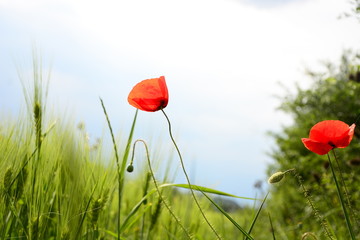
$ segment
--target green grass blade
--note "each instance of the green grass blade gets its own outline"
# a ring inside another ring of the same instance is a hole
[[[99,231],[101,231],[115,238],[117,238],[118,234],[115,233],[109,230],[105,229],[103,229],[99,228]],[[121,237],[119,238],[122,240],[127,240],[125,238]]]
[[[76,233],[76,238],[74,239],[78,239],[80,232],[81,234],[81,229],[86,217],[87,213],[89,209],[90,205],[92,199],[98,184],[98,183],[97,181],[93,189],[86,205],[86,207],[81,219],[80,222],[78,229]]]
[[[120,231],[121,227],[120,226],[121,222],[120,220],[121,210],[122,194],[124,182],[125,174],[125,169],[127,160],[130,150],[130,148],[134,131],[138,112],[138,110],[137,109],[133,120],[132,125],[128,139],[123,157],[120,167],[118,152],[111,124],[102,99],[100,98],[101,105],[103,109],[108,125],[112,139],[114,149],[115,153],[117,167],[118,181],[118,224],[119,234],[118,239],[120,239]]]
[[[148,197],[157,192],[157,190],[156,189],[152,189],[136,204],[125,219],[120,228],[121,232],[122,232],[127,229],[129,223],[136,214],[142,205],[142,204]],[[194,190],[202,192],[204,194],[205,192],[208,193],[225,196],[243,199],[251,200],[255,200],[257,199],[237,196],[209,188],[199,186],[195,185],[192,185],[192,186]],[[248,239],[254,239],[240,226],[218,205],[210,199],[209,200],[234,224]],[[159,188],[176,187],[184,188],[188,189],[189,188],[188,184],[170,184],[166,183],[168,184],[163,184],[158,186]],[[266,198],[262,200],[264,204]],[[205,196],[209,198],[207,195]]]
[[[223,214],[228,220],[232,222],[234,226],[242,232],[248,239],[253,240],[253,239],[236,221],[228,214],[217,204],[204,192],[227,196],[232,196],[238,198],[243,198],[233,195],[229,194],[219,191],[212,189],[199,186],[195,185],[191,185],[192,188],[193,186],[193,190],[199,191],[216,207],[219,211],[223,213]],[[174,187],[189,188],[188,184],[163,184],[159,186],[159,188],[170,187]],[[145,198],[155,192],[155,190],[151,190],[146,196],[143,197]],[[256,199],[246,198],[245,199],[255,200]],[[143,200],[142,198],[141,203]]]
[[[213,189],[196,185],[191,185],[192,189],[197,191],[204,192],[212,194],[220,195],[230,197],[242,199],[249,200],[259,200],[259,199],[244,197],[242,197],[231,194]],[[187,184],[163,184],[162,187],[171,186],[183,188],[190,189],[189,185]]]
[[[34,157],[37,151],[37,147],[33,152],[29,158],[28,157],[26,161],[25,159],[23,166],[20,169],[16,176],[15,177],[11,182],[9,188],[11,188],[11,187],[15,182],[25,168],[30,160]],[[26,156],[25,157],[26,159]]]
[[[122,160],[120,171],[118,174],[119,174],[119,190],[118,188],[119,194],[118,196],[119,200],[119,216],[121,215],[120,211],[122,199],[122,192],[124,187],[125,171],[126,166],[128,157],[130,152],[130,148],[132,141],[134,131],[137,117],[138,111],[138,109],[137,109],[133,120],[132,125],[127,142],[124,154]],[[118,224],[119,230],[119,238],[121,232],[120,219],[119,222],[119,226]]]
[[[117,221],[118,225],[118,229],[120,229],[120,220],[121,202],[121,196],[122,186],[121,181],[122,177],[121,175],[119,159],[117,147],[115,139],[112,128],[109,117],[106,110],[105,106],[102,99],[100,98],[101,105],[108,124],[108,126],[111,136],[113,144],[114,152],[116,160],[117,167],[118,183],[118,217]],[[118,235],[118,240],[120,239],[120,231]]]
[[[131,219],[138,211],[142,205],[145,200],[146,200],[148,196],[156,192],[156,190],[153,190],[143,197],[133,208],[123,222],[120,228],[120,231],[123,232],[127,227],[128,223]]]
[[[272,220],[269,212],[268,214],[269,220],[271,228],[272,236],[273,236],[273,240],[276,240],[274,227],[273,226]]]
[[[127,163],[127,160],[130,152],[131,142],[132,144],[133,135],[137,118],[138,113],[138,109],[136,109],[135,115],[133,120],[132,125],[127,142],[125,150],[122,161],[121,165],[121,169],[120,172],[122,177],[124,177],[124,174]]]
[[[121,232],[125,229],[127,224],[140,208],[142,204],[148,197],[156,192],[156,189],[153,189],[147,193],[133,208],[125,219],[120,228]],[[212,194],[236,198],[250,200],[257,200],[253,198],[242,197],[231,194],[213,189],[205,187],[194,185],[192,185],[193,189],[197,191],[204,192]],[[171,184],[167,183],[158,186],[160,190],[160,188],[174,187],[178,187],[187,189],[189,188],[188,184]],[[264,198],[263,203],[265,200]]]
[[[234,226],[248,238],[248,239],[253,240],[253,239],[238,223],[227,213],[217,204],[204,192],[198,189],[217,209],[231,222],[232,222]],[[196,190],[196,188],[193,189]]]
[[[135,216],[135,212],[140,208],[140,206],[137,207],[139,208],[134,211],[134,208],[132,211],[129,215],[130,217],[125,219],[125,220],[121,227],[121,232],[127,231],[126,230],[137,222],[143,215],[137,215],[133,220],[133,216]],[[142,212],[144,213],[150,210],[151,206],[149,205],[147,205]],[[130,221],[131,220],[133,221]]]
[[[267,193],[265,197],[262,202],[262,203],[259,208],[255,216],[249,229],[248,234],[251,234],[251,232],[255,224],[260,213],[267,198],[269,193]],[[247,240],[247,237],[244,239]]]

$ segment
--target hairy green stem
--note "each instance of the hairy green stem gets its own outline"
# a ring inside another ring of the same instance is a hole
[[[162,196],[162,194],[157,183],[153,170],[151,164],[149,152],[146,142],[143,140],[139,139],[134,142],[133,150],[133,154],[132,159],[134,158],[134,154],[136,143],[140,142],[143,143],[146,151],[146,156],[150,172],[157,192],[161,201],[165,206],[170,213],[176,221],[177,223],[182,229],[185,233],[189,240],[190,238],[191,240],[191,236],[190,234],[182,224],[170,207],[166,202]]]
[[[302,190],[304,195],[308,202],[311,208],[314,213],[315,217],[317,217],[320,222],[320,224],[324,231],[328,239],[332,240],[333,239],[334,239],[328,228],[327,223],[323,216],[320,213],[317,208],[316,208],[314,203],[309,192],[305,186],[303,184],[303,180],[301,176],[297,171],[296,169],[291,169],[290,172],[292,172],[296,178]]]
[[[168,128],[170,136],[171,139],[175,147],[178,154],[183,172],[185,176],[191,192],[192,196],[194,200],[204,219],[209,226],[217,237],[218,239],[222,239],[221,236],[220,236],[212,225],[207,218],[198,201],[191,185],[191,183],[188,175],[186,171],[184,163],[182,157],[181,153],[173,137],[172,132],[171,124],[169,119],[167,115],[164,111],[165,110],[161,109],[168,123]]]
[[[332,164],[331,159],[329,154],[327,154],[329,163],[333,177],[336,187],[338,195],[345,218],[346,224],[350,235],[352,240],[355,240],[355,236],[353,231],[352,228],[348,213],[347,212],[342,194],[337,178],[335,172],[334,168]]]
[[[342,173],[342,169],[339,162],[334,148],[332,151],[332,152],[336,162],[337,167],[339,171],[340,180],[342,185],[344,189],[345,196],[347,201],[347,204],[351,214],[352,214],[354,220],[359,223],[358,217],[356,213],[352,207],[350,199],[350,195],[348,190]]]

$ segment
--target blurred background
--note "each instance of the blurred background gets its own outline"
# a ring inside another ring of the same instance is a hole
[[[307,69],[322,71],[324,61],[339,62],[344,49],[357,49],[360,39],[357,19],[344,17],[351,7],[349,1],[327,0],[181,0],[120,0],[87,1],[55,0],[0,0],[0,116],[18,115],[25,106],[19,73],[31,80],[33,50],[41,54],[44,74],[51,73],[47,105],[49,112],[64,118],[71,117],[77,122],[84,122],[92,143],[103,136],[108,139],[105,119],[98,97],[103,99],[116,133],[127,136],[136,110],[127,103],[127,96],[132,87],[141,80],[165,75],[170,95],[169,104],[165,110],[172,121],[173,129],[186,165],[194,184],[202,185],[241,196],[252,197],[257,194],[254,185],[266,188],[266,167],[273,161],[267,154],[275,145],[273,139],[266,134],[270,131],[280,131],[281,127],[292,122],[291,118],[276,110],[281,102],[278,97],[285,94],[284,86],[290,91],[295,90],[295,83],[305,87],[311,82],[304,73]],[[168,149],[174,150],[168,135],[166,122],[161,113],[139,112],[135,136],[149,141],[151,149],[164,148],[166,159],[170,156]],[[175,182],[184,183],[184,176],[179,172]],[[178,166],[176,154],[174,158],[174,166]]]

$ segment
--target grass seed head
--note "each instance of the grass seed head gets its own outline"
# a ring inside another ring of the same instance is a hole
[[[102,210],[103,204],[103,200],[104,199],[100,198],[96,200],[95,200],[92,205],[91,219],[91,223],[92,225],[96,225],[97,222],[99,217],[100,211]]]
[[[37,102],[34,104],[34,108],[33,110],[34,114],[34,118],[36,122],[40,119],[41,119],[41,107],[39,102]]]
[[[5,191],[7,192],[10,188],[12,176],[12,168],[10,167],[8,167],[5,173],[3,183]]]
[[[93,226],[95,226],[96,225],[99,218],[99,216],[100,212],[104,209],[107,202],[109,198],[109,189],[105,189],[103,195],[102,193],[102,197],[100,197],[96,200],[93,202],[92,207],[92,211],[90,217],[90,221]]]
[[[160,198],[159,198],[156,205],[155,210],[155,212],[153,213],[151,217],[150,228],[151,229],[155,226],[157,222],[161,212],[162,199]]]
[[[21,198],[22,195],[24,191],[24,186],[26,182],[28,174],[28,172],[26,168],[22,169],[18,178],[17,179],[17,183],[15,193],[15,198],[17,199]]]

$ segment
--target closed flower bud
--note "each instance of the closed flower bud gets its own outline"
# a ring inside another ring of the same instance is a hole
[[[270,177],[268,180],[269,185],[270,184],[273,184],[281,181],[283,178],[285,174],[284,172],[277,172],[275,173],[271,176]]]
[[[131,172],[129,173],[133,172],[134,168],[133,165],[129,165],[127,168],[127,172]]]

